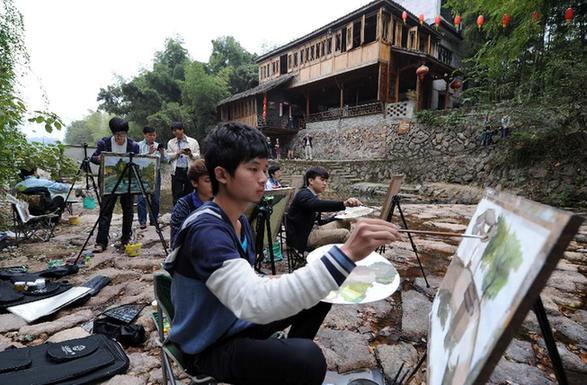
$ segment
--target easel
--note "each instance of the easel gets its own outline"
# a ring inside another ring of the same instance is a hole
[[[142,179],[137,169],[138,165],[133,160],[134,153],[128,153],[129,158],[129,162],[126,164],[109,196],[101,202],[100,208],[100,212],[109,204],[114,200],[115,203],[117,189],[126,174],[128,174],[128,187],[127,194],[131,194],[131,190],[132,174],[138,182],[142,197],[145,199],[151,217],[153,217],[157,234],[163,247],[165,254],[169,254],[166,243],[159,226],[158,219],[153,214],[153,209],[149,195],[145,191]],[[74,262],[76,265],[94,232],[100,220],[100,215],[99,215]]]
[[[394,195],[391,202],[391,207],[387,216],[387,218],[383,218],[388,222],[391,223],[393,214],[397,206],[397,210],[398,209],[402,223],[405,229],[409,229],[400,204],[400,199],[399,195]],[[416,257],[426,285],[429,289],[430,286],[427,280],[426,274],[424,270],[415,244],[412,237],[411,233],[408,232],[407,234],[411,244],[412,249]],[[385,246],[381,246],[381,252],[385,252]]]
[[[543,303],[539,295],[538,298],[534,304],[532,310],[535,314],[538,321],[553,369],[556,378],[559,385],[568,385],[568,381],[561,358],[557,349],[556,344],[549,321],[546,314]],[[399,382],[396,382],[403,368],[403,363],[396,375],[392,385],[408,385],[412,378],[421,366],[426,357],[426,352],[425,352],[415,367],[411,371],[406,372]],[[410,373],[403,383],[403,379],[407,374],[408,372]]]
[[[253,213],[253,217],[256,217],[255,232],[255,254],[256,252],[255,269],[259,272],[261,272],[261,265],[264,259],[263,247],[265,234],[267,236],[272,275],[276,275],[275,260],[272,244],[272,238],[270,218],[272,214],[273,210],[271,201],[264,197],[255,208]]]
[[[90,190],[89,182],[91,179],[92,187],[96,194],[98,205],[101,205],[101,198],[93,175],[91,170],[89,158],[87,152],[88,144],[83,142],[84,154],[84,158],[73,180],[65,200],[67,204],[70,195],[82,171],[84,172],[86,181],[86,191]]]

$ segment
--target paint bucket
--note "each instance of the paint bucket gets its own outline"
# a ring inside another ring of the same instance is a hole
[[[68,219],[69,224],[72,225],[79,225],[80,223],[80,217],[76,215],[77,216],[70,216]]]
[[[130,257],[135,257],[139,255],[140,255],[141,251],[142,243],[138,242],[136,243],[130,243],[126,245],[125,246],[125,250],[126,254]]]
[[[83,198],[83,208],[86,209],[95,209],[96,207],[96,202],[94,198],[92,197],[87,196]]]

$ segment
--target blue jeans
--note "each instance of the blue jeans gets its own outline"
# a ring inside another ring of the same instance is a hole
[[[153,211],[153,216],[157,217],[159,213],[160,194],[161,178],[160,171],[158,171],[156,184],[153,193],[150,194],[150,199]],[[142,195],[139,195],[137,202],[137,210],[139,222],[140,225],[146,225],[147,221],[147,212],[148,210],[146,201]],[[154,218],[149,217],[149,221],[152,225],[155,223]]]

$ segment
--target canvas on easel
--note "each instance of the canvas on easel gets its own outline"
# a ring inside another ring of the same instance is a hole
[[[482,239],[463,238],[435,297],[431,311],[428,344],[427,385],[480,385],[485,383],[528,312],[537,301],[541,291],[563,252],[577,230],[582,220],[579,216],[519,197],[487,189],[468,226],[466,233],[480,235]]]
[[[130,156],[123,154],[104,152],[102,158],[99,177],[100,192],[102,196],[112,194],[115,185],[122,173],[124,172],[126,164],[130,161]],[[133,155],[133,162],[137,165],[137,169],[142,180],[145,193],[149,194],[153,192],[157,178],[157,172],[159,157],[147,155]],[[132,170],[127,168],[125,174],[121,180],[114,194],[125,194],[129,193],[129,181],[128,174]],[[141,191],[138,180],[131,173],[130,184],[130,194],[141,194]]]
[[[391,179],[387,192],[385,199],[382,206],[380,218],[384,220],[388,219],[392,206],[392,201],[394,197],[399,193],[404,176],[402,175],[393,175]]]
[[[263,197],[273,197],[271,202],[272,212],[270,218],[272,240],[271,241],[272,245],[276,239],[283,221],[283,217],[291,201],[291,198],[295,189],[293,188],[279,188],[265,191]],[[252,229],[256,229],[256,222],[257,218],[254,215],[256,205],[250,205],[245,212],[245,215],[249,220]],[[267,237],[265,233],[263,245],[266,248],[269,244]]]

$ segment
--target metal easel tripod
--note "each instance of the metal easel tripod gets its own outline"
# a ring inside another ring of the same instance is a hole
[[[70,188],[64,202],[68,203],[67,202],[75,184],[83,171],[85,175],[86,185],[86,191],[90,191],[90,179],[91,181],[93,190],[94,190],[98,201],[98,205],[101,205],[101,199],[98,188],[91,170],[90,162],[87,151],[88,145],[87,143],[83,143],[84,153],[84,158],[71,184]]]
[[[265,257],[263,251],[265,234],[267,237],[269,254],[271,266],[271,271],[274,276],[276,273],[275,262],[275,258],[272,245],[272,238],[270,217],[273,211],[272,204],[273,197],[263,197],[253,212],[253,217],[256,218],[255,231],[255,252],[256,256],[255,265],[255,269],[259,272],[261,272],[261,265]]]
[[[123,178],[128,177],[128,188],[127,193],[131,195],[131,189],[132,177],[136,177],[142,196],[145,200],[150,214],[154,219],[155,227],[166,256],[168,253],[168,248],[159,226],[158,219],[153,214],[153,209],[149,195],[145,191],[142,179],[138,170],[138,165],[133,160],[134,153],[129,153],[129,162],[126,164],[109,196],[102,200],[102,204],[100,206],[100,211],[114,200],[116,199],[116,192]],[[100,215],[99,215],[83,245],[82,246],[79,253],[74,262],[76,265],[83,252],[94,232],[100,220]]]
[[[391,223],[392,217],[396,207],[398,209],[400,216],[404,229],[408,229],[408,225],[401,208],[399,194],[392,197],[391,207],[388,215],[385,219],[386,221]],[[416,257],[425,282],[428,289],[430,286],[427,280],[426,274],[423,268],[423,266],[419,257],[418,251],[414,242],[411,234],[407,233],[409,239],[411,244],[412,249]],[[382,251],[384,251],[385,246],[382,246]]]
[[[535,313],[535,314],[539,324],[541,331],[553,369],[556,378],[559,385],[568,385],[568,381],[560,355],[558,351],[551,327],[546,314],[543,303],[539,295],[531,310]],[[396,375],[392,385],[408,385],[413,377],[419,369],[426,358],[427,352],[425,352],[415,367],[404,374],[399,381],[396,382],[402,370],[403,366],[400,369]]]

